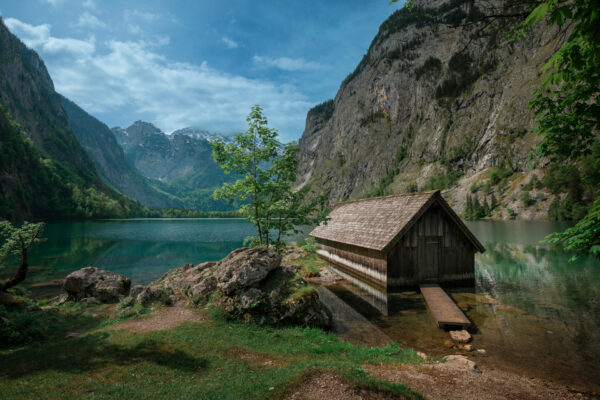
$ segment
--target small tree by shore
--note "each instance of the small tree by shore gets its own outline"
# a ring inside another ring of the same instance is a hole
[[[293,232],[297,234],[299,226],[318,224],[326,218],[326,196],[318,196],[308,201],[309,185],[295,191],[293,185],[296,180],[298,164],[297,155],[297,146],[295,142],[283,144],[278,141],[278,132],[270,127],[261,107],[257,105],[252,108],[247,118],[248,131],[235,135],[233,143],[218,139],[213,142],[213,159],[227,173],[233,173],[239,177],[234,183],[225,183],[214,192],[215,199],[225,199],[231,204],[240,204],[240,213],[257,227],[257,236],[249,238],[252,244],[281,246],[285,235]]]
[[[28,251],[37,243],[43,240],[39,238],[43,230],[45,225],[44,223],[34,223],[24,222],[23,226],[17,227],[7,221],[0,221],[0,238],[2,242],[0,249],[0,266],[8,257],[21,255],[21,263],[14,276],[8,279],[0,280],[0,292],[5,292],[9,289],[25,280],[29,268],[28,259]]]

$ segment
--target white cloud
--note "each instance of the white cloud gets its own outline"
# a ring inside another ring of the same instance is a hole
[[[319,68],[323,67],[319,64],[311,61],[307,61],[301,58],[294,59],[294,58],[283,57],[275,58],[263,56],[254,55],[253,59],[253,63],[259,67],[272,67],[277,68],[288,71],[309,70],[321,69]]]
[[[226,45],[228,49],[234,49],[239,47],[239,44],[233,40],[225,36],[223,36],[220,41]]]
[[[43,0],[47,3],[55,7],[65,2],[65,0]]]
[[[124,11],[123,17],[127,21],[142,21],[148,23],[154,22],[160,19],[160,15],[135,9],[131,10],[132,9],[128,9]]]
[[[106,28],[106,24],[100,20],[95,16],[89,12],[85,11],[79,17],[77,23],[73,25],[78,28],[95,29],[102,29]]]
[[[97,5],[94,0],[85,0],[82,4],[83,7],[94,11],[98,9]]]
[[[289,140],[301,133],[306,113],[312,103],[293,86],[277,84],[266,80],[252,79],[219,71],[204,63],[198,65],[173,61],[156,52],[156,43],[111,40],[96,48],[94,40],[62,39],[52,37],[50,25],[33,26],[10,18],[6,23],[11,30],[46,57],[46,63],[57,90],[90,112],[100,116],[107,115],[119,115],[121,123],[128,123],[137,119],[146,119],[168,132],[187,126],[201,127],[220,132],[228,132],[245,130],[245,118],[253,104],[259,104],[264,108],[271,125],[280,131],[284,140]],[[116,121],[106,120],[110,125]]]
[[[82,40],[70,38],[57,38],[50,35],[51,25],[45,24],[34,26],[13,18],[9,18],[4,21],[9,29],[22,40],[28,46],[44,53],[52,55],[62,54],[72,57],[88,57],[95,52],[95,38],[92,37],[87,40]]]

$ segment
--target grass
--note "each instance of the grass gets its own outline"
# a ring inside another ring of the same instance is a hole
[[[308,252],[307,255],[301,258],[292,261],[290,262],[300,267],[299,272],[303,278],[316,277],[320,276],[321,271],[321,267],[327,264],[324,260],[317,256],[317,254],[313,252]]]
[[[64,330],[43,342],[32,342],[24,346],[0,350],[0,390],[4,399],[119,398],[142,399],[153,398],[242,399],[280,398],[290,391],[290,385],[300,382],[312,373],[325,370],[334,371],[354,385],[375,390],[384,390],[411,398],[422,398],[418,394],[402,385],[380,382],[363,371],[361,364],[382,364],[415,363],[421,361],[414,351],[401,348],[394,344],[379,348],[365,348],[352,345],[339,339],[334,335],[317,329],[286,327],[273,328],[254,326],[214,318],[202,323],[186,323],[169,330],[132,335],[129,331],[98,329],[98,318],[86,326],[87,330],[81,337],[65,339]],[[71,311],[59,311],[55,317],[75,321]],[[240,357],[242,353],[253,357]]]

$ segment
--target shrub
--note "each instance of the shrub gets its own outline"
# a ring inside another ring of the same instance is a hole
[[[416,68],[415,73],[416,79],[419,80],[423,76],[427,74],[431,74],[432,75],[441,71],[442,67],[442,62],[438,58],[430,56],[420,67]]]
[[[534,204],[535,203],[535,199],[531,197],[530,192],[526,190],[522,192],[521,199],[525,207],[528,207]]]

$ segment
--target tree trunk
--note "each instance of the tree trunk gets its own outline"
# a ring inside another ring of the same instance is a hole
[[[5,292],[10,288],[16,285],[25,280],[28,270],[27,252],[27,248],[22,248],[22,262],[16,273],[13,277],[6,280],[0,284],[0,291]]]

